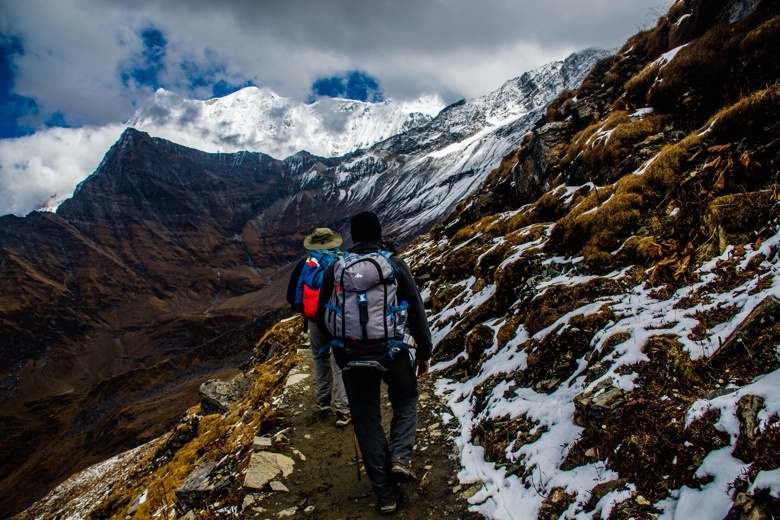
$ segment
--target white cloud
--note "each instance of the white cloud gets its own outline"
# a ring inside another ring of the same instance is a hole
[[[75,129],[52,128],[26,137],[0,140],[0,214],[12,214],[23,215],[37,208],[54,207],[70,196],[79,182],[96,169],[103,156],[119,137],[124,129],[124,125],[108,125],[100,128],[90,127]]]

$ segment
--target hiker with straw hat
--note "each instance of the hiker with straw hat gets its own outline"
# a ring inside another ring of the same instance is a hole
[[[331,351],[326,346],[328,341],[317,325],[316,320],[317,302],[325,268],[343,253],[338,249],[342,242],[342,238],[340,234],[328,228],[317,228],[304,239],[304,246],[310,253],[298,262],[290,278],[286,298],[293,308],[304,315],[305,323],[308,327],[310,346],[314,363],[317,401],[320,411],[325,413],[336,412],[336,425],[342,427],[348,425],[351,421],[348,401],[342,378],[341,370],[335,362]]]

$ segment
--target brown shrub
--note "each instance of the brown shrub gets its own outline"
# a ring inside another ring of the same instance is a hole
[[[579,307],[600,297],[622,293],[622,288],[619,283],[612,279],[599,277],[585,283],[568,286],[554,286],[547,288],[543,295],[539,296],[531,302],[525,317],[525,325],[530,334],[534,334],[550,325],[561,316]]]
[[[664,147],[652,163],[649,164],[645,170],[644,175],[646,178],[644,185],[656,192],[661,193],[665,192],[674,185],[677,181],[683,177],[683,160],[690,157],[692,148],[697,147],[701,144],[702,138],[697,133],[693,133],[688,136],[678,143]]]
[[[510,250],[511,244],[504,242],[495,246],[483,254],[476,267],[476,274],[487,283],[493,283],[496,268],[508,255]]]
[[[552,234],[551,241],[562,245],[569,251],[581,250],[586,262],[594,268],[609,267],[612,261],[610,252],[616,249],[629,232],[638,226],[644,199],[641,195],[629,192],[616,193],[597,208],[598,201],[602,198],[598,195],[599,190],[594,190],[590,197],[571,211],[567,216],[557,222]]]
[[[467,354],[471,369],[475,370],[478,366],[480,360],[485,351],[489,348],[493,346],[494,338],[494,333],[492,329],[483,324],[478,324],[465,336],[465,350]]]
[[[713,138],[721,142],[729,142],[741,139],[751,135],[755,132],[756,127],[763,127],[766,123],[770,124],[777,121],[780,108],[780,85],[774,85],[740,98],[737,102],[722,109],[710,118],[705,127],[712,127]]]
[[[776,15],[763,22],[761,25],[751,29],[746,34],[742,36],[739,42],[739,48],[742,53],[746,53],[754,49],[763,47],[769,42],[777,41],[780,36],[780,15]]]
[[[496,287],[492,302],[493,307],[497,312],[504,313],[515,304],[521,294],[524,283],[533,273],[534,265],[529,259],[523,258],[511,263],[496,271],[495,276],[495,283]]]
[[[616,110],[609,115],[606,120],[595,123],[577,133],[572,140],[561,162],[563,166],[569,163],[582,154],[586,154],[589,147],[592,148],[598,145],[600,141],[604,140],[603,134],[613,129],[620,124],[629,121],[628,112],[620,110]]]
[[[528,433],[539,424],[525,416],[520,416],[513,419],[506,417],[491,419],[485,419],[475,426],[472,432],[473,443],[483,447],[485,451],[484,460],[501,464],[507,464],[511,462],[506,451],[511,448],[518,448],[523,445],[535,442],[548,429],[544,428],[537,428],[533,434]]]
[[[778,36],[780,32],[779,15],[768,16],[764,13],[757,13],[734,24],[721,24],[713,27],[681,49],[675,58],[659,71],[660,81],[653,85],[648,94],[648,101],[659,113],[674,114],[679,128],[697,128],[723,106],[733,103],[741,97],[776,82],[780,71],[780,47]]]
[[[496,341],[499,349],[503,349],[511,339],[513,339],[516,335],[518,328],[522,322],[522,318],[517,314],[515,314],[510,316],[508,320],[500,327],[496,336]]]
[[[434,313],[438,313],[450,304],[454,302],[464,291],[462,287],[444,283],[436,286],[437,289],[432,296],[432,310]]]
[[[552,392],[557,388],[558,384],[572,376],[579,365],[578,360],[591,350],[591,343],[594,336],[606,323],[614,318],[612,311],[607,308],[603,308],[598,312],[593,314],[572,316],[566,326],[561,327],[547,335],[542,341],[531,341],[528,347],[527,369],[515,375],[515,380],[522,386],[532,387],[545,392]]]
[[[470,224],[458,230],[452,238],[450,243],[454,246],[460,244],[469,240],[481,233],[484,233],[490,229],[498,217],[494,215],[489,215],[472,224]]]
[[[521,211],[509,218],[502,221],[499,225],[499,230],[502,235],[506,235],[514,231],[520,230],[534,224],[538,224],[554,222],[563,216],[567,212],[568,205],[562,203],[559,192],[555,190],[545,192],[536,202],[527,206]],[[573,202],[577,202],[590,190],[589,186],[583,186],[579,192],[572,198]]]
[[[662,247],[657,243],[653,237],[647,236],[642,237],[638,236],[633,236],[626,240],[618,254],[616,255],[615,260],[621,264],[637,264],[645,266],[649,266],[659,259],[659,255]]]
[[[478,256],[480,251],[478,247],[472,245],[459,248],[448,255],[445,260],[445,266],[441,275],[445,281],[458,281],[466,279],[475,274],[476,264]]]

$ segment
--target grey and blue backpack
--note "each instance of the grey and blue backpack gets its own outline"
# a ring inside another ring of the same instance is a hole
[[[334,290],[325,309],[325,318],[327,329],[335,339],[332,343],[336,346],[346,348],[348,353],[364,351],[373,347],[386,348],[392,353],[395,347],[402,347],[408,311],[408,302],[398,301],[396,271],[390,260],[392,253],[381,250],[366,254],[348,253],[337,259],[334,266]]]

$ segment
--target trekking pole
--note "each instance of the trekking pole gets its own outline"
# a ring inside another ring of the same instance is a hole
[[[353,423],[352,433],[353,441],[355,452],[355,460],[357,476],[358,481],[362,480],[361,479],[360,463],[361,459],[360,458],[358,444],[356,435]]]

